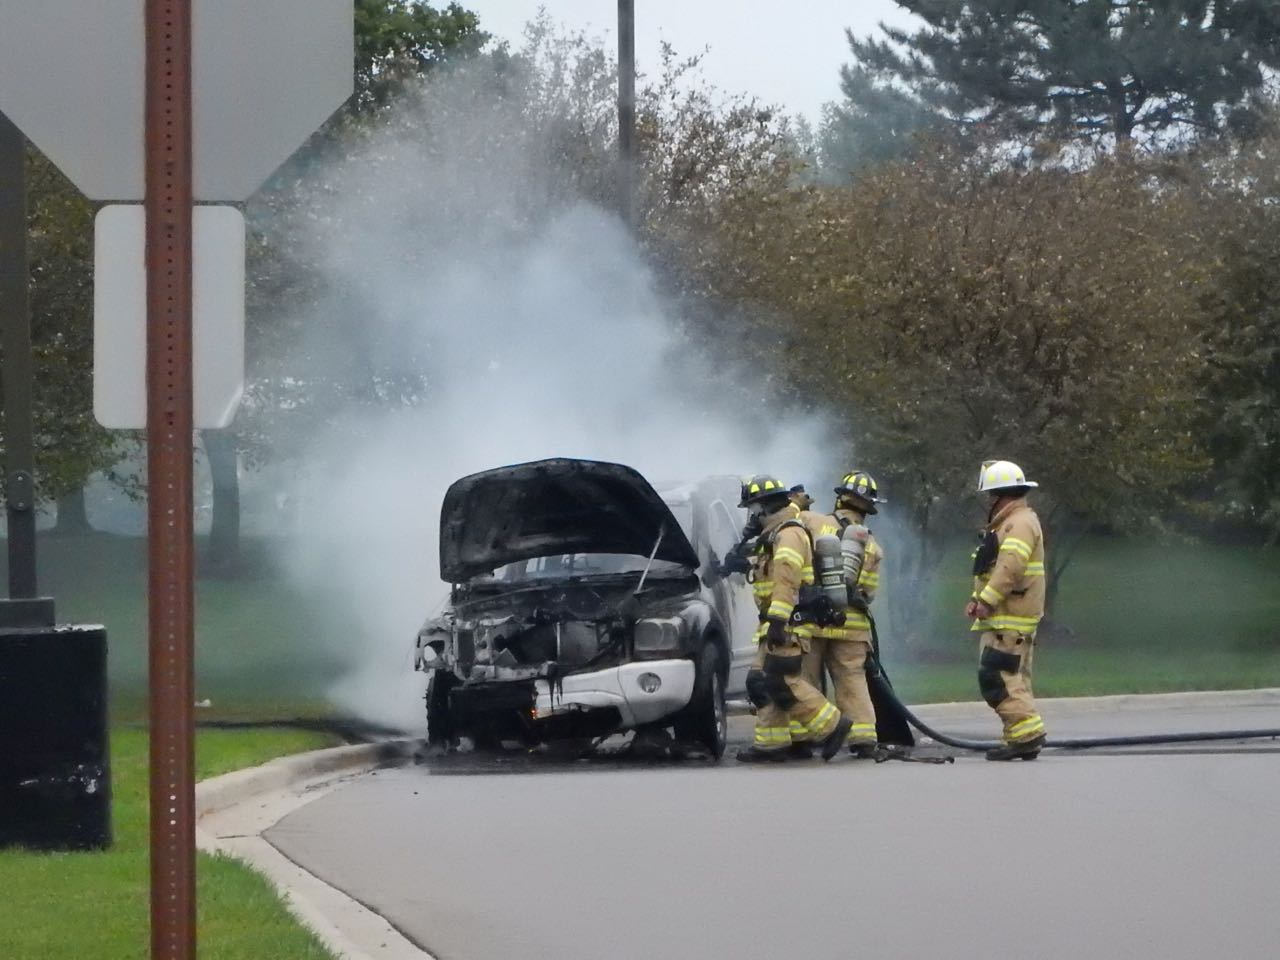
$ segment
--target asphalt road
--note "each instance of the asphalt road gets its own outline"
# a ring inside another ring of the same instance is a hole
[[[1034,763],[993,764],[969,753],[946,765],[841,760],[763,768],[702,761],[667,763],[624,759],[566,762],[520,757],[452,757],[369,774],[305,806],[268,831],[267,839],[290,858],[385,916],[407,936],[444,960],[692,958],[888,958],[1273,957],[1280,953],[1280,825],[1280,742],[1048,753]],[[1081,736],[1198,729],[1280,728],[1280,696],[1272,693],[1203,699],[1044,703],[1050,735]],[[920,712],[947,732],[993,737],[994,725],[980,706],[929,708]],[[735,737],[746,738],[748,721],[735,721]]]

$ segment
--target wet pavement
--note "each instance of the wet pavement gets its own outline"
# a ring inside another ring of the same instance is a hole
[[[809,760],[767,767],[611,752],[591,760],[537,754],[437,756],[359,778],[287,816],[266,837],[287,856],[376,911],[435,956],[456,960],[511,958],[771,958],[810,954],[831,957],[1273,957],[1280,939],[1273,894],[1280,880],[1280,830],[1274,813],[1280,791],[1280,743],[1266,741],[1082,752],[1048,751],[1035,763],[988,764],[980,755],[925,745],[921,753],[957,756],[952,765]],[[1280,696],[1248,694],[1222,700],[1056,701],[1043,706],[1051,737],[1280,726]],[[945,731],[988,739],[996,730],[981,704],[921,709],[922,716]],[[738,745],[750,739],[750,718],[736,718],[730,727]]]

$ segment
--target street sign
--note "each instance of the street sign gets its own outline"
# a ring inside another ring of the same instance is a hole
[[[194,752],[194,557],[192,429],[228,423],[239,397],[243,341],[244,223],[238,210],[195,206],[195,201],[242,201],[351,92],[353,51],[352,0],[0,0],[0,107],[91,199],[145,200],[145,206],[104,211],[97,224],[95,313],[103,324],[98,337],[116,354],[95,354],[95,403],[109,422],[146,428],[148,489],[148,640],[150,750],[151,956],[157,960],[196,960]],[[208,366],[209,356],[234,356],[238,362]],[[142,359],[142,375],[124,372]],[[11,153],[21,170],[21,144]]]
[[[140,429],[146,428],[146,315],[145,214],[141,205],[109,205],[100,210],[95,220],[94,346],[94,416],[105,428]],[[193,303],[192,336],[194,427],[219,428],[230,425],[243,393],[245,292],[245,229],[242,213],[230,206],[195,206],[193,213]]]
[[[68,0],[44,0],[34,3],[11,0],[0,14],[0,110],[91,199],[139,199],[143,191],[142,149],[144,64],[143,55],[144,4],[139,0],[97,0],[89,4]]]
[[[248,197],[353,91],[353,21],[351,0],[192,0],[193,144],[194,199],[201,201],[239,201]],[[0,110],[91,199],[107,201],[141,200],[144,195],[144,0],[5,0],[0,11]]]

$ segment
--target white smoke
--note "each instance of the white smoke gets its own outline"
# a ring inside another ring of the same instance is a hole
[[[334,418],[308,445],[309,479],[298,496],[305,535],[289,567],[306,588],[346,607],[358,635],[345,637],[351,671],[330,693],[337,706],[358,716],[408,729],[421,729],[423,677],[410,669],[416,629],[447,593],[437,574],[437,521],[444,490],[459,476],[500,465],[555,456],[603,459],[632,465],[654,482],[767,472],[825,487],[833,474],[821,422],[781,419],[764,391],[750,388],[751,374],[730,362],[731,344],[705,352],[694,348],[673,323],[635,242],[614,216],[584,203],[549,204],[541,217],[533,201],[561,191],[534,131],[513,141],[510,116],[489,106],[470,86],[453,90],[437,82],[426,104],[406,108],[406,121],[323,175],[333,208],[290,242],[308,244],[321,264],[333,293],[316,314],[343,318],[342,336],[308,344],[307,355],[318,371],[336,370],[356,354],[382,369],[426,370],[428,383],[419,403],[394,410],[365,405]],[[450,116],[450,138],[425,134],[434,111]]]

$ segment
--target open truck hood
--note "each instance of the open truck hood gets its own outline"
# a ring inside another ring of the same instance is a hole
[[[635,469],[615,463],[558,458],[497,468],[461,478],[450,485],[442,504],[440,534],[440,570],[442,579],[458,584],[512,562],[543,556],[578,553],[607,553],[649,556],[661,528],[666,530],[655,557],[696,569],[700,561],[687,536],[663,500]]]

